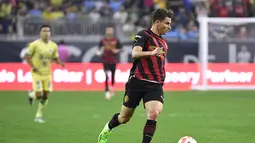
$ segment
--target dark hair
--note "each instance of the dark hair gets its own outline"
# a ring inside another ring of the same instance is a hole
[[[156,20],[160,20],[161,21],[165,19],[166,17],[173,18],[174,14],[172,10],[162,9],[156,9],[152,14],[152,20],[153,24]]]
[[[51,27],[50,26],[45,24],[46,25],[42,25],[39,30],[41,31],[43,28],[50,28],[51,30]]]

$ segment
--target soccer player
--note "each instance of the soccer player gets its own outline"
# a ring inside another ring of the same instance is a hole
[[[123,100],[123,104],[120,113],[114,114],[111,120],[107,122],[105,126],[101,132],[98,138],[98,143],[107,143],[108,138],[112,130],[121,124],[124,124],[128,122],[132,116],[141,99],[143,99],[144,106],[146,110],[147,114],[147,120],[144,126],[143,134],[142,143],[150,143],[153,137],[156,127],[157,119],[159,115],[163,108],[163,91],[162,87],[165,79],[165,67],[164,69],[166,54],[168,49],[166,41],[162,37],[161,35],[166,34],[171,28],[171,20],[173,17],[173,12],[170,10],[158,9],[153,12],[152,17],[153,24],[151,28],[147,30],[140,31],[135,37],[132,49],[132,57],[134,60],[133,65],[130,71],[129,79],[125,87],[125,94]]]
[[[58,51],[57,47],[58,48],[56,43],[50,40],[50,38],[51,30],[49,25],[43,25],[40,29],[40,39],[38,39],[34,41],[29,44],[28,51],[25,56],[25,58],[27,62],[30,66],[32,71],[32,84],[33,90],[29,95],[29,102],[32,106],[34,100],[36,99],[40,102],[39,103],[38,109],[36,115],[35,122],[43,123],[45,122],[43,118],[44,109],[47,103],[48,99],[49,92],[53,91],[52,90],[52,79],[51,64],[52,60],[59,64],[63,66],[66,66],[59,59]]]
[[[113,94],[114,90],[115,76],[116,65],[118,62],[117,54],[119,53],[122,46],[119,40],[115,37],[114,36],[114,28],[112,27],[107,27],[105,33],[105,38],[102,39],[99,44],[99,48],[98,55],[102,55],[100,54],[103,53],[102,60],[104,70],[106,78],[105,83],[105,98],[109,100]],[[109,87],[108,82],[108,74],[109,70],[111,73],[111,87]]]

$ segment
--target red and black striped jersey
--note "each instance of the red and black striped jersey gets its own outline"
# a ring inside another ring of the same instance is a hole
[[[117,38],[112,38],[110,39],[104,38],[100,41],[99,46],[99,48],[103,48],[103,53],[102,62],[105,63],[114,64],[118,63],[118,61],[117,54],[116,54],[112,51],[115,49],[121,49],[122,47],[121,43],[120,42]]]
[[[153,56],[137,59],[134,60],[133,65],[130,72],[130,75],[135,77],[141,80],[145,80],[153,82],[161,83],[163,85],[165,78],[165,60],[168,48],[167,45],[166,41],[162,37],[157,35],[150,30],[148,29],[149,30],[145,30],[138,32],[138,33],[135,37],[133,45],[133,47],[137,46],[141,46],[142,47],[142,51],[152,51],[156,48],[159,47],[161,50],[161,54]]]

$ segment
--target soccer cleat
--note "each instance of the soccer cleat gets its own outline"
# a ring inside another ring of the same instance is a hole
[[[34,92],[32,91],[28,91],[28,100],[30,105],[32,106],[34,102],[34,99],[32,94],[34,94]]]
[[[47,122],[41,117],[38,117],[34,119],[34,122],[43,123]]]
[[[109,123],[108,121],[105,126],[101,132],[98,137],[98,143],[107,143],[108,138],[111,132],[111,131],[108,126],[108,122]]]

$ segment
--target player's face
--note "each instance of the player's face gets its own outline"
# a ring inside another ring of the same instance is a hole
[[[171,18],[167,17],[165,19],[161,21],[157,21],[157,28],[159,33],[162,34],[166,34],[170,29],[171,31]]]
[[[105,33],[107,38],[112,38],[114,33],[114,29],[112,27],[108,27],[107,29],[106,27],[106,32]]]
[[[45,39],[49,39],[50,37],[51,32],[49,27],[43,27],[40,32],[40,34],[41,38]]]

